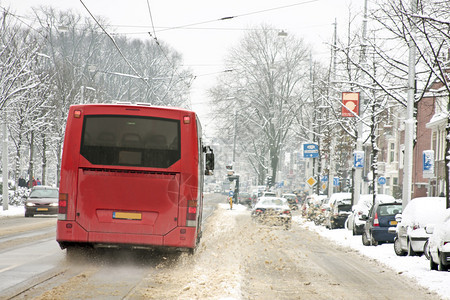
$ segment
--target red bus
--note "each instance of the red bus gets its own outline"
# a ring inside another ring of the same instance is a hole
[[[56,239],[62,249],[74,249],[79,247],[146,248],[162,247],[193,251],[200,241],[201,233],[204,174],[211,174],[214,167],[214,155],[211,147],[203,147],[201,126],[195,113],[189,110],[145,105],[119,104],[88,104],[71,106],[69,111],[64,141],[59,192],[59,206]]]

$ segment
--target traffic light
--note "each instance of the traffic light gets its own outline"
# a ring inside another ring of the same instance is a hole
[[[233,165],[229,164],[231,165],[226,165],[227,175],[230,176],[234,175]]]
[[[270,187],[273,185],[273,180],[272,176],[267,176],[266,180],[266,184],[269,188]]]

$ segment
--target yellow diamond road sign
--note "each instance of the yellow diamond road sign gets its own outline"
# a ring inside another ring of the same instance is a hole
[[[308,178],[306,182],[307,182],[310,187],[314,186],[316,184],[317,180],[316,179],[315,180],[312,176]]]

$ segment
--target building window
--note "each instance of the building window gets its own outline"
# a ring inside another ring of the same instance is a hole
[[[389,161],[390,163],[394,162],[395,158],[395,145],[396,144],[392,143],[390,145],[390,156]]]

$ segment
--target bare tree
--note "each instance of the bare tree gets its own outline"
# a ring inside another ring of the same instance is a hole
[[[438,99],[446,100],[447,122],[447,134],[445,162],[445,175],[446,187],[447,207],[450,207],[449,158],[450,160],[450,129],[448,124],[450,124],[450,93],[449,74],[450,70],[449,59],[450,22],[448,20],[448,16],[450,12],[450,3],[447,1],[433,0],[417,0],[418,8],[417,12],[412,12],[409,5],[411,1],[381,2],[375,13],[376,20],[396,38],[404,43],[411,39],[418,51],[418,58],[417,66],[418,72],[416,88],[416,103],[422,98],[424,94],[433,82],[439,82],[441,89]],[[401,61],[391,57],[385,56],[387,61],[394,67],[400,69],[403,64]]]
[[[264,169],[275,180],[280,160],[280,154],[291,131],[291,127],[305,102],[309,96],[308,89],[308,74],[304,71],[308,69],[308,57],[309,51],[302,41],[292,36],[282,38],[278,36],[278,32],[271,27],[263,25],[248,32],[237,47],[231,50],[227,60],[227,70],[232,68],[233,72],[225,73],[217,87],[211,91],[214,103],[218,111],[222,111],[221,117],[225,120],[220,124],[233,124],[234,112],[235,109],[239,121],[237,133],[241,142],[241,148],[246,154],[255,171],[261,175]],[[263,180],[260,175],[259,180]]]
[[[40,45],[32,31],[20,27],[15,18],[5,11],[2,17],[2,29],[0,34],[1,42],[1,52],[0,56],[1,66],[0,84],[2,88],[0,94],[0,106],[3,113],[3,118],[8,112],[8,119],[2,121],[7,122],[9,118],[8,127],[9,135],[15,147],[14,164],[14,179],[18,182],[20,170],[21,170],[20,161],[24,148],[29,149],[26,138],[30,129],[35,125],[32,118],[29,118],[29,112],[34,110],[42,105],[42,98],[30,96],[31,94],[35,95],[42,87],[42,79],[36,72],[35,67],[37,64]]]

